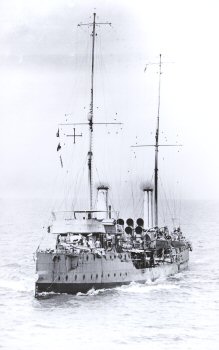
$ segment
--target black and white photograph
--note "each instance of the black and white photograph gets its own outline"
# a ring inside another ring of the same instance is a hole
[[[218,95],[219,65],[218,22],[219,4],[216,0],[0,0],[0,270],[0,350],[58,350],[62,349],[91,350],[105,349],[126,350],[216,350],[219,344],[219,187],[218,183],[219,175],[219,116]]]

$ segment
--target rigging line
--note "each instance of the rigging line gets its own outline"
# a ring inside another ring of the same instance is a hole
[[[179,218],[180,224],[181,226],[181,222],[182,208],[182,198],[181,189],[180,191],[180,195],[179,210]]]
[[[160,178],[160,185],[161,185],[160,187],[162,192],[162,196],[161,196],[163,199],[163,206],[164,204],[166,211],[165,209],[165,213],[166,217],[168,215],[170,215],[171,218],[172,216],[172,214],[171,209],[169,205],[169,202],[166,195],[166,191],[164,190],[164,186],[162,181],[161,180]]]
[[[141,206],[140,206],[142,203],[142,198],[143,200],[142,196],[143,197],[141,192],[138,188],[139,186],[136,185],[140,182],[136,180],[135,183],[135,188],[137,188],[137,192],[136,190],[135,197],[136,197],[135,204],[135,210],[134,208],[136,215],[140,216],[139,215],[138,213],[141,211]]]
[[[68,165],[67,169],[68,169],[66,173],[66,178],[67,182],[66,180],[65,193],[65,207],[67,210],[68,206],[68,201],[70,193],[71,185],[69,176],[71,175],[71,154],[72,153],[68,154]]]
[[[176,207],[176,209],[175,209],[177,213],[178,219],[178,223],[180,227],[181,215],[182,198],[181,185],[181,184],[178,179],[176,182],[176,189],[175,193],[177,191],[178,196],[177,197],[179,198],[175,199]]]
[[[75,91],[74,97],[75,97],[71,104],[75,106],[72,110],[72,114],[74,114],[73,110],[77,109],[79,105],[79,102],[81,106],[81,95],[84,99],[82,102],[85,106],[89,104],[88,100],[89,92],[90,91],[88,87],[89,85],[89,77],[87,73],[87,70],[83,67],[87,67],[90,63],[90,48],[91,50],[90,36],[88,35],[87,34],[85,38],[80,36],[80,40],[81,42],[81,37],[85,42],[84,49],[83,53],[79,51],[79,54],[76,54],[78,64],[77,65],[75,71],[78,74],[74,73],[77,79],[74,82],[74,86],[76,86]],[[80,89],[84,91],[79,96],[77,92],[81,90]],[[75,52],[77,52],[79,48],[75,47]]]
[[[137,201],[135,201],[136,192],[134,197],[133,185],[133,181],[131,181],[130,191],[132,206],[132,210],[130,207],[129,210],[130,208],[133,213],[137,212],[136,211]],[[130,175],[129,177],[129,184],[130,182]]]
[[[110,147],[111,149],[110,145],[111,137],[106,137],[106,142],[104,142],[105,150],[106,154],[105,152],[106,158],[105,156],[104,160],[108,160],[104,162],[104,170],[107,182],[108,182],[109,185],[112,181],[109,180],[112,178],[111,169],[111,164],[114,164],[114,157],[112,157],[112,163],[111,161],[111,157],[108,156],[112,154],[110,151]]]
[[[51,215],[51,211],[53,211],[55,203],[56,203],[57,199],[57,198],[53,197],[52,201],[49,201],[50,204],[48,206],[48,202],[46,206],[47,206],[47,209],[43,210],[43,212],[47,211],[46,217],[47,215],[47,220],[45,217],[43,224],[43,226],[45,226],[49,224]],[[58,172],[56,172],[55,181],[54,179],[53,184],[50,189],[50,193],[54,196],[55,191],[53,190],[58,187],[57,186],[57,185],[60,172],[61,169],[60,168]],[[53,204],[51,204],[52,202],[53,201]],[[50,198],[50,195],[49,196]]]
[[[94,163],[97,176],[99,183],[101,183],[101,182],[98,170],[95,163]],[[94,203],[94,209],[96,207],[98,198],[98,195],[96,195],[96,199]]]
[[[90,97],[90,77],[88,73],[87,75],[87,71],[84,67],[87,67],[91,65],[91,57],[90,53],[91,49],[91,44],[90,37],[86,35],[86,48],[85,53],[83,56],[83,61],[82,59],[83,66],[81,64],[81,68],[82,74],[80,75],[81,81],[81,86],[83,90],[83,93],[79,95],[81,96],[82,95],[84,99],[83,102],[84,105],[88,107],[86,108],[90,108],[89,95]],[[80,98],[79,97],[78,102],[80,102]]]
[[[143,198],[141,198],[141,195],[136,202],[135,217],[140,217],[142,216],[143,202]]]
[[[63,194],[64,194],[62,198],[64,198],[60,201],[59,206],[59,208],[61,208],[63,204],[64,204],[66,200],[67,190],[66,191],[67,186],[66,183],[67,185],[66,176],[66,172],[65,172],[63,177],[62,178],[62,188]]]
[[[172,224],[172,220],[168,219],[172,217],[171,213],[168,210],[168,206],[167,206],[165,198],[163,199],[165,200],[161,201],[162,212],[163,216],[163,222],[166,226],[170,220],[171,222]]]
[[[168,202],[167,198],[164,195],[164,200],[163,204],[164,208],[164,216],[165,214],[164,221],[166,222],[170,221],[172,225],[173,223],[173,212],[172,214],[171,209]]]
[[[176,209],[176,200],[175,195],[176,191],[175,188],[175,184],[172,183],[172,185],[168,184],[166,180],[166,186],[167,186],[170,199],[170,202],[172,206],[173,218],[176,218],[177,214]]]
[[[165,180],[165,188],[166,188],[168,189],[164,191],[164,183],[162,183],[163,187],[163,192],[165,196],[164,198],[166,202],[166,204],[167,202],[171,211],[171,218],[175,217],[174,216],[173,206],[172,193],[172,189],[171,187],[171,191],[169,185]],[[166,196],[167,192],[169,195],[168,200],[167,198],[167,194]],[[164,180],[164,173],[161,175],[163,175],[162,177]],[[172,205],[170,204],[171,202],[172,204]]]
[[[94,167],[96,171],[97,176],[100,183],[103,182],[108,182],[109,184],[108,172],[109,174],[108,168],[106,166],[105,159],[106,159],[105,155],[107,154],[105,150],[105,147],[106,142],[104,142],[104,145],[103,144],[102,148],[104,154],[104,150],[105,152],[104,157],[102,157],[101,166],[101,174],[99,171],[97,167],[97,161],[96,162],[94,158]],[[109,164],[109,163],[110,162],[106,163]],[[102,141],[101,144],[102,145]],[[97,160],[97,158],[95,159]],[[97,140],[97,137],[96,138]],[[109,156],[109,153],[108,154]],[[106,180],[103,180],[104,179]]]
[[[72,191],[73,188],[76,184],[77,186],[79,176],[81,171],[83,167],[83,163],[82,161],[82,166],[80,166],[77,172],[73,171],[75,170],[74,163],[75,165],[75,154],[78,154],[77,147],[75,145],[76,149],[73,147],[70,148],[71,150],[72,151],[67,153],[67,157],[68,157],[66,161],[67,165],[68,173],[73,177],[71,178],[76,179],[76,183],[75,181],[68,182],[67,180],[66,191],[65,189],[66,204],[70,197],[70,196],[73,191],[74,194],[75,190]],[[80,163],[81,165],[81,162]]]
[[[53,197],[52,203],[53,202],[50,206],[50,214],[54,209],[54,208],[56,205],[58,201],[57,197],[55,197],[55,193],[54,189],[58,187],[57,186],[58,182],[60,182],[60,178],[62,173],[63,173],[62,169],[58,168],[59,169],[56,173],[55,181],[53,181],[53,186],[51,186],[51,189]],[[60,140],[61,144],[63,142],[62,139],[63,135],[62,137],[62,130],[60,129]]]
[[[177,213],[178,215],[177,210],[176,193],[176,188],[175,190],[173,189],[172,188],[173,203],[173,209],[174,217],[178,218],[176,217],[178,216]],[[174,194],[175,192],[175,196]]]
[[[75,182],[73,192],[75,200],[74,204],[72,199],[72,207],[76,207],[78,200],[78,196],[76,194],[77,188],[80,188],[81,186],[82,180],[81,171],[83,175],[86,172],[84,171],[87,163],[87,160],[88,156],[86,155],[83,165],[80,169],[78,173],[78,175],[76,179],[76,184]],[[77,183],[79,182],[79,184]],[[79,181],[78,180],[79,178]]]
[[[165,215],[164,208],[164,204],[163,206],[162,200],[160,204],[162,205],[160,205],[161,209],[161,212],[159,212],[160,216],[161,216],[164,223],[165,224],[166,224]],[[161,213],[162,211],[162,215]]]
[[[96,164],[97,163],[94,164],[97,176],[99,183],[101,182],[98,170]]]
[[[128,172],[130,167],[124,166],[124,162],[122,161],[127,155],[127,150],[125,154],[125,149],[124,140],[119,134],[119,138],[115,139],[118,141],[118,151],[116,151],[118,157],[117,158],[119,163],[118,164],[118,169],[117,174],[118,174],[116,183],[117,191],[119,194],[118,202],[120,207],[123,205],[122,199],[123,201],[123,194],[122,196],[123,191],[127,192],[127,186],[125,182],[124,181],[124,175],[125,173],[125,178],[127,178],[127,181],[130,181],[130,177],[129,179],[130,173]],[[123,135],[124,137],[124,130],[122,130]],[[128,188],[129,190],[130,192],[130,188]],[[129,161],[128,164],[130,163]]]
[[[161,204],[163,215],[163,221],[166,225],[168,222],[167,217],[170,217],[171,220],[172,217],[171,209],[170,207],[168,208],[169,203],[166,196],[165,197],[165,192],[163,187],[162,189],[162,184],[161,182],[161,187],[163,198],[162,202],[161,200]]]
[[[109,194],[108,199],[109,197],[109,201],[111,204],[111,206],[113,210],[113,212],[117,214],[118,212],[115,208],[113,204],[113,201],[112,201],[110,193]],[[119,214],[120,216],[120,213]]]
[[[123,207],[125,212],[127,212],[131,209],[130,207],[130,203],[132,206],[132,211],[134,211],[134,199],[133,188],[133,184],[131,180],[131,177],[130,170],[131,172],[133,167],[128,167],[122,168],[123,162],[120,162],[119,165],[119,170],[120,168],[119,175],[119,181],[117,184],[117,191],[119,194],[119,206],[120,208]],[[125,200],[125,205],[124,207],[123,193],[127,194],[126,195]],[[122,147],[120,147],[120,151],[122,151]],[[125,178],[124,175],[122,178],[122,174],[125,174]],[[127,184],[130,184],[130,186],[127,186]]]
[[[67,170],[65,174],[65,179],[64,192],[64,196],[63,203],[65,203],[64,207],[65,206],[66,209],[68,197],[69,192],[69,188],[70,186],[68,180],[69,178],[68,173],[69,175],[69,170]]]
[[[68,195],[70,196],[70,193],[72,193],[72,202],[71,207],[73,204],[73,196],[76,197],[75,195],[77,186],[78,184],[79,178],[81,181],[81,173],[84,169],[84,165],[83,164],[85,164],[85,161],[79,169],[77,173],[75,174],[74,179],[76,179],[76,181],[71,183],[71,185],[69,187],[69,191]]]
[[[182,223],[183,226],[194,226],[200,233],[204,234],[205,233],[204,229],[201,229],[201,227],[195,223],[191,222],[186,222],[188,223]],[[191,234],[192,236],[192,231]]]
[[[131,181],[131,194],[132,198],[133,212],[135,208],[135,206],[134,191],[133,190],[133,181]],[[129,175],[129,183],[131,179],[130,178],[130,172]]]
[[[171,210],[169,204],[169,202],[167,198],[166,193],[163,186],[163,183],[160,177],[159,178],[161,186],[162,189],[164,194],[164,198],[166,202],[167,208],[169,211],[170,218],[172,218],[172,215]]]
[[[64,174],[61,178],[61,189],[63,193],[65,193],[66,183],[65,179],[66,175],[66,173],[64,173]],[[59,209],[60,207],[64,201],[64,199],[60,201],[59,202]],[[65,198],[65,194],[64,196],[61,197],[64,198]],[[62,173],[63,175],[63,172]]]
[[[72,66],[75,67],[75,71],[79,71],[78,64],[79,60],[78,59],[78,54],[74,54],[71,61]],[[73,98],[75,103],[75,96],[74,92],[75,90],[75,86],[78,86],[78,76],[77,74],[74,80],[73,79],[73,84],[71,86],[71,90],[72,90],[71,95]],[[72,110],[72,105],[73,103],[72,98],[71,98],[68,103],[68,106],[67,111]],[[76,42],[78,41],[76,36],[76,40],[74,40],[73,51],[73,52],[77,52],[76,46]],[[74,70],[74,68],[72,73],[72,69],[70,74],[72,78],[74,75]],[[78,31],[75,31],[76,35],[77,37],[78,35]],[[72,79],[71,80],[72,82]]]
[[[167,182],[167,185],[166,185],[168,188],[168,192],[170,195],[170,202],[173,208],[172,213],[172,218],[173,220],[178,219],[177,201],[176,198],[176,189],[172,188],[175,187],[175,184],[171,186]]]
[[[100,68],[103,73],[104,74],[101,74],[102,85],[103,89],[100,91],[103,93],[104,107],[106,117],[106,121],[108,121],[109,117],[109,112],[108,105],[106,97],[105,82],[107,80],[109,80],[106,67],[104,63],[103,55],[102,50],[102,42],[101,35],[99,35],[99,51],[100,53],[99,58],[99,62]],[[107,130],[107,126],[106,124],[106,128]],[[109,83],[108,85],[110,85]]]
[[[95,165],[94,163],[96,172],[98,179],[99,183],[101,183],[100,177],[96,164]]]
[[[66,182],[64,179],[66,178],[66,170],[64,173],[63,179],[64,180],[65,182],[64,183],[63,189],[64,195],[64,200],[66,198],[67,192],[67,184],[66,186],[67,182],[67,180]],[[63,156],[63,153],[62,154]],[[66,168],[67,170],[67,167]]]
[[[177,195],[178,199],[177,200],[175,196],[175,211],[176,211],[178,216],[179,224],[180,226],[181,214],[181,196],[182,198],[181,189],[181,185],[179,181],[180,180],[176,180],[175,187],[175,192],[177,192],[178,196]],[[177,152],[176,157],[178,157],[178,153]],[[177,168],[175,166],[175,173]],[[178,176],[176,173],[176,178],[178,178]]]
[[[119,183],[117,183],[117,193],[119,193],[119,208],[123,208],[124,212],[127,212],[129,208],[129,210],[130,210],[129,206],[132,201],[131,192],[131,186],[127,186],[127,185],[130,181],[129,171],[127,171],[123,170],[123,171],[125,174],[125,176],[122,182],[122,184],[121,188]],[[125,195],[122,194],[124,193]]]
[[[73,63],[75,68],[72,73],[72,77],[74,77],[73,81],[72,90],[72,97],[70,100],[68,105],[69,105],[68,110],[71,110],[73,115],[74,114],[74,110],[76,110],[76,105],[78,108],[78,100],[79,102],[78,93],[77,94],[79,85],[81,88],[81,82],[84,75],[82,74],[81,73],[79,77],[79,72],[83,72],[84,65],[85,59],[87,56],[80,52],[80,50],[78,54],[78,49],[77,44],[79,40],[77,40],[74,45],[74,51],[75,53]],[[77,29],[76,31],[78,39],[80,37],[81,39],[81,34],[79,37],[79,33]],[[86,44],[88,47],[88,37],[86,34]],[[89,50],[85,50],[86,53]]]
[[[107,108],[108,104],[106,100],[105,87],[105,83],[104,78],[106,74],[106,71],[105,66],[103,60],[102,48],[102,44],[101,35],[99,37],[99,45],[100,53],[98,61],[100,68],[101,72],[105,73],[104,74],[100,74],[102,83],[102,87],[101,91],[103,95],[104,107],[103,105],[104,112],[105,117],[106,115],[106,121],[108,121],[109,117],[109,109]],[[106,155],[109,155],[110,153],[110,149],[108,139],[107,137],[106,142],[104,142],[104,151]],[[107,133],[109,129],[108,125],[107,124],[105,127],[106,131]],[[108,171],[104,172],[108,175],[109,172]],[[108,180],[107,180],[108,182],[110,181]]]
[[[136,189],[138,188],[138,184],[140,181],[139,182],[140,177],[140,173],[138,177],[138,173],[135,172],[136,166],[134,166],[132,167],[131,168],[129,173],[130,177],[132,176],[133,181],[131,181],[132,196],[134,197],[133,190],[133,185]],[[133,197],[133,211],[136,212],[138,208],[138,198],[136,201]],[[135,197],[137,196],[137,192],[136,190]],[[135,160],[134,161],[136,164]],[[134,185],[133,183],[134,180]]]
[[[128,185],[128,192],[126,188],[127,195],[128,193],[126,204],[125,210],[128,211],[126,210],[131,210],[131,212],[134,212],[135,208],[135,202],[133,188],[133,182],[131,176],[132,167],[131,166],[131,170],[129,166],[130,171],[129,169],[127,172],[127,183],[131,184],[130,185],[129,187]],[[131,203],[131,207],[130,209],[130,205]],[[129,199],[130,196],[130,201]]]

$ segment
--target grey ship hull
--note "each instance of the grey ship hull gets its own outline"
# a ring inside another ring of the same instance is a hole
[[[97,256],[91,252],[85,253],[75,256],[64,253],[37,252],[37,267],[38,279],[36,283],[36,296],[40,293],[45,292],[49,292],[75,294],[79,292],[86,293],[91,289],[113,288],[117,286],[126,285],[132,282],[143,283],[147,281],[153,281],[159,278],[173,275],[187,268],[189,257],[189,249],[186,247],[178,251],[174,261],[155,261],[155,266],[143,268],[136,268],[131,258],[131,254],[128,252],[119,253],[110,251],[101,256]]]

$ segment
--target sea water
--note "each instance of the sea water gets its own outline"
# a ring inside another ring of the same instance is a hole
[[[182,219],[182,228],[192,242],[194,250],[190,255],[189,269],[171,277],[140,285],[135,283],[109,290],[90,291],[86,294],[70,295],[47,294],[39,300],[34,298],[35,267],[34,254],[42,235],[42,227],[46,222],[43,200],[12,199],[2,200],[0,202],[0,336],[0,348],[13,350],[40,349],[52,350],[63,349],[155,349],[163,350],[178,349],[216,349],[219,343],[219,203],[211,201],[187,201],[183,202]]]

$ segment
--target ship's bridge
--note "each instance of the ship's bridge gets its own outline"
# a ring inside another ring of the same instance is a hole
[[[116,224],[115,226],[116,221],[113,219],[102,219],[102,220],[94,218],[86,218],[86,216],[90,217],[91,211],[75,211],[73,212],[59,212],[53,213],[54,220],[50,228],[50,232],[54,234],[65,234],[69,233],[82,234],[84,235],[93,233],[98,234],[104,234],[107,232],[116,233]],[[92,211],[92,216],[97,212]]]

